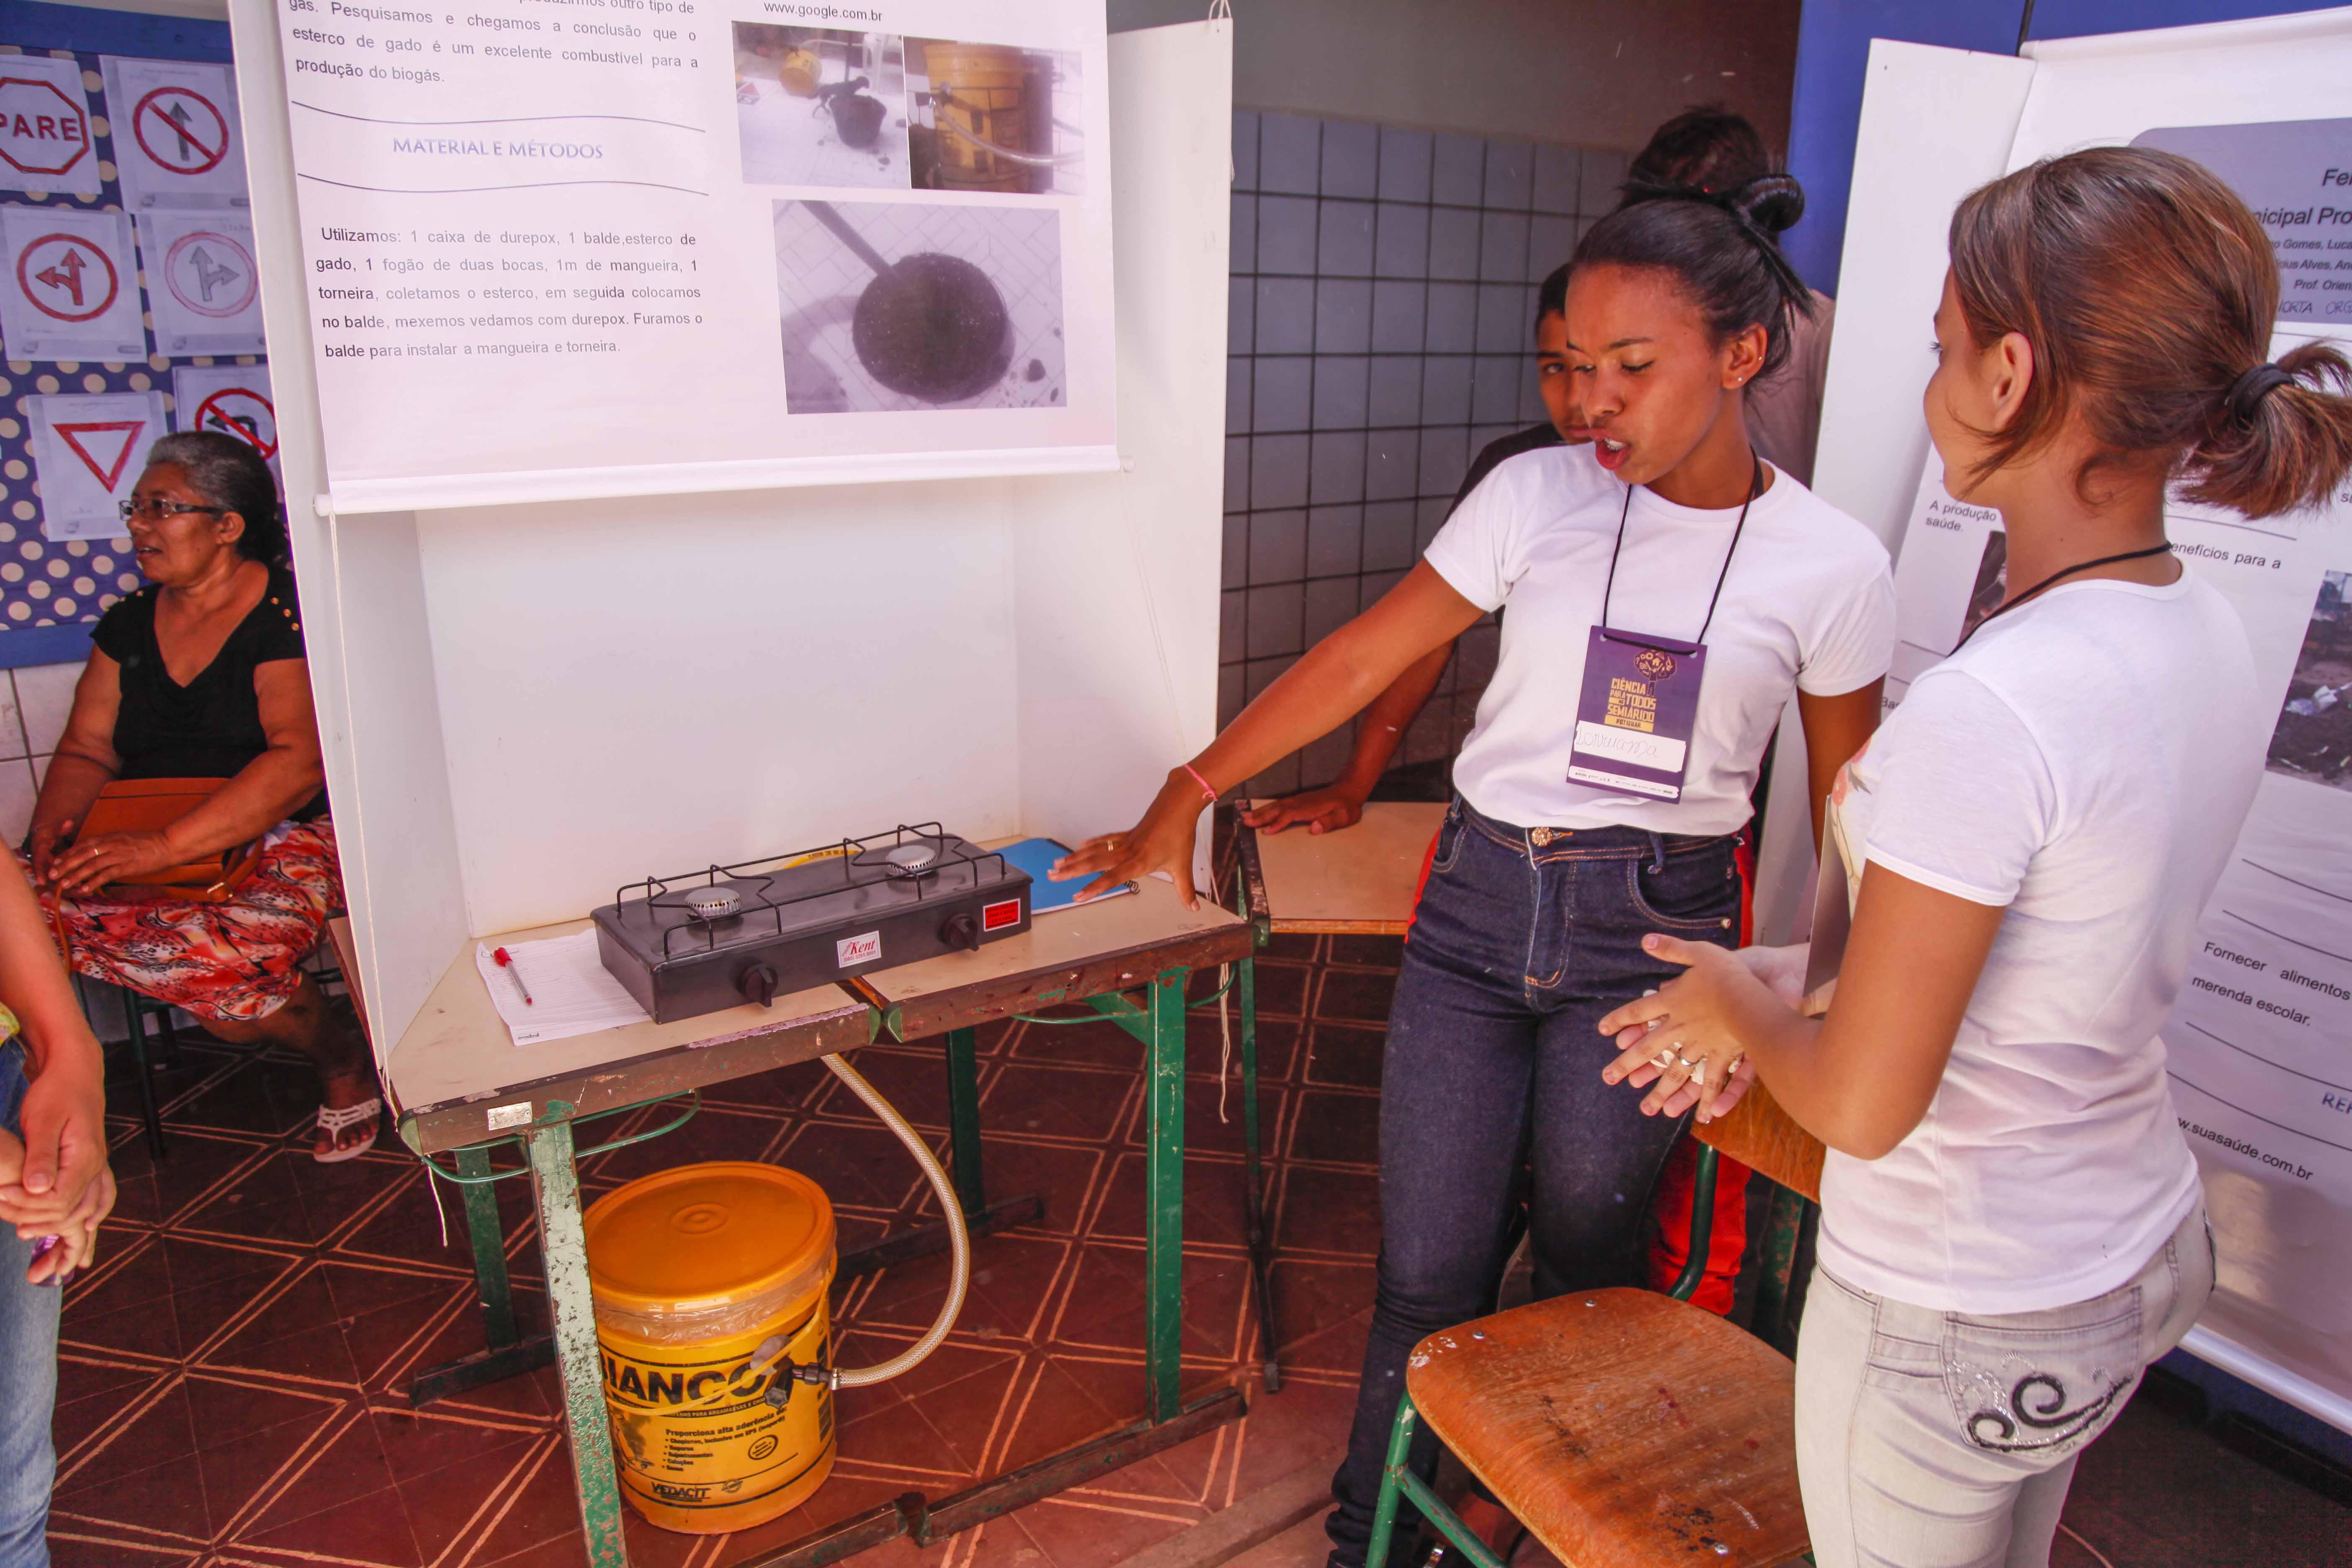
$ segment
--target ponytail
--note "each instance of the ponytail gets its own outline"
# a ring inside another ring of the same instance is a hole
[[[2263,359],[2279,304],[2279,276],[2269,238],[2238,195],[2198,163],[2154,149],[2101,147],[2041,162],[1979,188],[1956,209],[1949,234],[1953,290],[1973,341],[1981,347],[2016,331],[2031,344],[2035,373],[2016,418],[1990,437],[1979,476],[2024,456],[2051,440],[2072,415],[2103,448],[2076,479],[2084,494],[2099,468],[2161,463],[2189,500],[2263,519],[2328,498],[2352,465],[2352,363],[2331,343],[2305,343],[2272,365]]]
[[[1767,174],[1724,193],[1663,180],[1630,180],[1622,206],[1594,226],[1579,244],[1570,266],[1612,265],[1671,273],[1696,303],[1718,343],[1757,326],[1765,329],[1767,342],[1759,377],[1771,375],[1788,362],[1793,321],[1814,313],[1814,297],[1780,248],[1778,237],[1802,217],[1803,188],[1790,175]]]
[[[2325,501],[2352,465],[2352,364],[2333,344],[2306,342],[2287,353],[2278,363],[2257,365],[2234,383],[2209,435],[2191,452],[2183,466],[2183,492],[2189,499],[2263,518]]]

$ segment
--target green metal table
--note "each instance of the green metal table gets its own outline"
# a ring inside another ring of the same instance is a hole
[[[509,1044],[467,945],[388,1058],[383,1078],[404,1142],[457,1186],[468,1229],[487,1344],[483,1351],[419,1373],[410,1392],[418,1404],[554,1362],[560,1368],[585,1543],[593,1568],[625,1564],[619,1492],[602,1390],[576,1173],[576,1159],[618,1144],[580,1145],[578,1124],[663,1100],[687,1100],[679,1118],[625,1142],[654,1136],[682,1121],[700,1088],[872,1043],[884,1030],[903,1042],[940,1036],[950,1088],[952,1170],[969,1226],[977,1235],[1036,1219],[1043,1203],[1034,1195],[989,1202],[981,1161],[975,1027],[1055,1004],[1087,1004],[1142,1044],[1147,1078],[1145,1415],[1129,1426],[936,1501],[910,1492],[766,1555],[752,1568],[812,1568],[902,1534],[924,1544],[1176,1444],[1246,1413],[1240,1390],[1227,1387],[1187,1405],[1180,1393],[1185,984],[1193,970],[1247,960],[1253,935],[1246,921],[1209,903],[1187,912],[1166,886],[1151,881],[1139,893],[1051,916],[1030,931],[980,950],[866,975],[851,991],[829,986],[671,1025],[643,1024],[519,1049]],[[493,1181],[528,1172],[538,1217],[553,1329],[529,1338],[516,1325]],[[941,1223],[896,1234],[841,1258],[850,1274],[944,1247]],[[508,943],[572,934],[584,921],[501,936]],[[500,1142],[517,1146],[523,1164],[501,1173],[490,1157]]]

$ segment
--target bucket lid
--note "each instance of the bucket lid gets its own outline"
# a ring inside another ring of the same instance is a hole
[[[829,1200],[818,1184],[794,1171],[761,1163],[725,1162],[687,1165],[639,1178],[597,1200],[583,1215],[592,1288],[600,1304],[654,1314],[700,1311],[748,1300],[804,1275],[819,1288],[831,1260],[836,1229]]]

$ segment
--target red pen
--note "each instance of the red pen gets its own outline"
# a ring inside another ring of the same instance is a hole
[[[497,947],[493,952],[494,963],[508,972],[513,979],[527,1005],[536,1005],[521,976],[519,966],[515,965],[510,955],[504,947]]]

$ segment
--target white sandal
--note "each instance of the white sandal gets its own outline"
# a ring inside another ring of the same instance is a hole
[[[373,1149],[380,1131],[383,1103],[380,1097],[372,1097],[361,1102],[346,1108],[331,1108],[322,1104],[316,1113],[316,1128],[328,1133],[332,1146],[327,1153],[313,1152],[314,1162],[320,1163],[343,1163],[356,1158]],[[340,1146],[340,1135],[343,1130],[362,1121],[368,1122],[368,1133],[363,1141],[347,1147]]]

